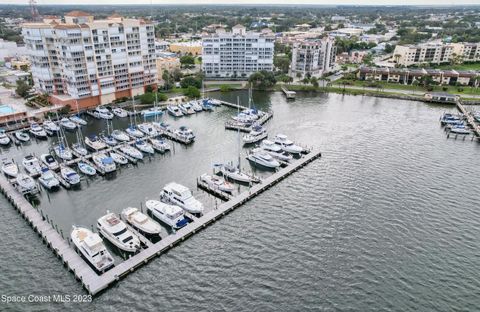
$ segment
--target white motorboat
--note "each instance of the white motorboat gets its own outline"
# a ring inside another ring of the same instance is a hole
[[[462,124],[458,124],[460,125],[455,125],[450,128],[450,132],[456,134],[469,134],[471,133],[469,129],[464,126],[466,125]]]
[[[198,104],[200,103],[196,101],[191,101],[190,104],[192,108],[195,112],[199,112],[203,111],[203,109],[201,105],[202,104]]]
[[[129,207],[124,209],[121,213],[121,217],[128,223],[138,230],[139,230],[145,234],[150,235],[159,235],[162,229],[160,225],[155,221],[147,215],[142,213],[138,208]]]
[[[292,154],[289,153],[282,150],[278,151],[279,152],[272,151],[268,151],[264,149],[260,148],[256,148],[251,151],[253,153],[260,153],[265,152],[274,158],[280,161],[286,162],[290,162],[293,158]]]
[[[94,116],[99,119],[104,119],[108,120],[113,119],[113,115],[114,116],[107,108],[101,106],[97,106],[93,112],[93,114]]]
[[[59,164],[58,163],[52,155],[48,154],[42,154],[40,157],[41,161],[51,170],[56,170],[59,168]]]
[[[249,175],[241,171],[236,167],[230,165],[224,164],[220,166],[220,171],[225,178],[228,178],[237,182],[246,183],[250,183],[254,182],[254,179]]]
[[[43,128],[43,127],[36,123],[32,123],[30,127],[29,132],[35,137],[39,139],[45,139],[47,138],[47,134]]]
[[[180,128],[174,131],[174,134],[181,138],[186,140],[190,142],[195,140],[195,136],[192,130],[184,126],[181,126]]]
[[[60,174],[64,180],[70,184],[71,186],[78,185],[80,182],[80,177],[76,171],[69,167],[64,165],[60,166]]]
[[[128,116],[128,112],[124,109],[119,107],[116,107],[112,109],[112,113],[116,116],[120,118],[124,118]]]
[[[8,159],[4,159],[3,162],[2,167],[2,171],[7,177],[14,178],[19,174],[19,170],[17,164],[13,162],[14,161]]]
[[[54,146],[53,148],[55,153],[60,159],[65,160],[71,160],[73,157],[72,150],[71,152],[70,148],[65,146],[61,143],[59,144]]]
[[[138,129],[148,136],[154,137],[158,135],[158,133],[152,123],[145,122],[147,123],[138,124]]]
[[[62,118],[60,121],[60,125],[64,128],[68,130],[72,130],[76,129],[77,125],[76,123],[67,118]]]
[[[248,160],[258,165],[260,165],[267,168],[271,168],[274,169],[279,167],[280,163],[276,160],[269,154],[266,152],[262,150],[256,152],[250,153],[247,157]]]
[[[254,115],[250,115],[240,112],[242,113],[238,113],[236,116],[232,116],[232,119],[242,124],[251,124],[255,122],[256,120],[255,116]]]
[[[42,186],[51,191],[59,189],[60,185],[60,183],[51,170],[47,168],[43,168],[40,176],[38,179],[39,182]]]
[[[106,173],[108,173],[112,172],[116,170],[116,166],[115,163],[112,158],[103,153],[99,153],[92,156],[92,160],[95,164],[95,165]]]
[[[50,135],[52,135],[56,133],[60,130],[60,127],[54,122],[50,120],[47,120],[43,122],[43,126],[45,131],[46,132]]]
[[[78,125],[83,126],[87,125],[87,121],[77,115],[74,115],[69,118],[70,120],[71,121]]]
[[[16,139],[22,142],[26,142],[30,141],[30,137],[27,132],[21,131],[17,131],[13,133],[15,134]]]
[[[294,154],[298,154],[303,152],[304,150],[302,147],[295,145],[292,141],[288,139],[286,135],[281,134],[277,134],[274,139],[274,143],[278,145],[285,151]]]
[[[35,156],[31,155],[28,155],[23,158],[22,163],[23,166],[26,172],[32,176],[37,176],[41,174],[42,173],[42,169],[40,163],[40,161]]]
[[[151,144],[150,144],[143,140],[136,140],[134,144],[137,149],[145,153],[150,154],[154,154],[154,150]]]
[[[169,115],[176,117],[180,117],[184,115],[183,114],[179,107],[176,105],[170,105],[166,107]]]
[[[262,149],[272,156],[280,160],[285,161],[291,161],[294,157],[289,153],[283,150],[280,146],[269,140],[263,140],[261,146],[260,144],[260,149]]]
[[[199,214],[204,211],[203,204],[194,198],[190,190],[186,187],[177,183],[171,182],[164,187],[160,195],[161,199],[167,202],[172,203],[181,207],[188,212],[195,214]]]
[[[163,115],[163,112],[161,108],[159,107],[151,107],[153,108],[146,109],[141,111],[141,115],[145,118],[146,117],[150,117]]]
[[[218,176],[214,175],[203,174],[200,176],[200,180],[206,183],[209,187],[228,193],[232,193],[235,189],[233,184]]]
[[[139,130],[133,125],[130,126],[126,128],[128,129],[125,130],[127,134],[134,138],[140,138],[144,137],[144,136],[143,132]]]
[[[118,141],[125,142],[130,140],[130,138],[124,131],[120,130],[113,130],[111,134],[112,137]]]
[[[105,143],[98,138],[98,137],[94,135],[85,138],[85,143],[87,146],[88,147],[95,151],[97,151],[103,149],[107,147]]]
[[[23,194],[34,194],[38,193],[38,189],[34,179],[28,175],[19,172],[16,178],[16,187],[19,192]]]
[[[89,262],[98,273],[102,273],[114,266],[114,260],[112,256],[108,251],[105,246],[100,236],[96,233],[94,233],[87,228],[77,227],[74,226],[71,233],[71,239],[74,244],[83,257]]]
[[[5,146],[10,144],[11,140],[7,135],[5,132],[5,130],[1,129],[0,130],[0,145],[4,145]]]
[[[254,143],[266,138],[268,135],[266,129],[259,125],[254,125],[249,133],[243,136],[243,143],[245,144],[249,144]]]
[[[88,150],[80,143],[76,143],[72,144],[72,150],[82,156],[86,156],[88,154]]]
[[[157,151],[161,153],[163,153],[170,150],[171,148],[170,144],[165,140],[161,139],[150,138],[150,142],[153,148]]]
[[[137,252],[140,248],[140,241],[137,236],[128,229],[123,221],[122,221],[113,213],[108,213],[97,220],[97,228],[102,235],[107,239],[114,245],[120,249],[124,251],[131,252]]]
[[[201,105],[204,111],[213,111],[214,109],[213,105],[209,103],[209,101],[205,99],[201,100]]]
[[[135,148],[131,146],[127,145],[123,146],[122,145],[119,149],[120,151],[128,156],[132,157],[136,159],[142,160],[143,159],[143,155],[142,152]]]
[[[120,165],[124,165],[128,164],[128,159],[122,155],[118,154],[120,153],[116,153],[112,151],[109,153],[110,157],[114,160],[114,162]]]
[[[151,213],[155,217],[162,222],[175,229],[181,228],[188,224],[188,220],[185,218],[184,211],[181,207],[174,205],[170,205],[157,200],[147,200],[146,203],[147,208]]]
[[[192,107],[190,103],[179,104],[179,108],[182,113],[182,114],[187,115],[195,114],[195,111]]]
[[[107,144],[109,146],[116,146],[119,142],[113,136],[109,135],[102,135],[101,138],[101,140]]]
[[[210,105],[216,106],[220,106],[222,104],[220,100],[209,98],[204,99],[207,100]]]
[[[82,161],[79,161],[77,164],[79,170],[84,174],[89,176],[93,176],[96,175],[96,170],[94,167],[87,163]]]

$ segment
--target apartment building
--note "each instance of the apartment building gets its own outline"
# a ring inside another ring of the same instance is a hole
[[[169,51],[184,56],[182,55],[187,55],[198,56],[202,54],[202,43],[199,41],[190,41],[186,42],[174,42],[170,43],[169,47]]]
[[[50,95],[50,99],[54,104],[69,105],[74,109],[78,105],[80,109],[110,103],[116,99],[142,94],[146,86],[156,84],[156,62],[154,32],[154,24],[143,20],[124,18],[118,15],[114,15],[104,20],[95,20],[93,15],[79,11],[75,11],[65,14],[64,21],[55,17],[47,17],[43,22],[23,24],[22,34],[28,50],[34,82],[37,89]]]
[[[466,62],[476,62],[480,61],[480,43],[453,43],[454,51],[455,55],[459,56],[461,61]]]
[[[273,70],[274,42],[275,38],[273,34],[270,30],[264,30],[261,32],[247,32],[245,27],[241,25],[237,25],[233,27],[231,32],[227,32],[220,28],[213,34],[207,34],[202,37],[202,44],[203,48],[202,55],[202,68],[206,77],[213,78],[227,78],[225,77],[247,79],[253,72],[264,70],[269,71]]]
[[[333,71],[335,66],[336,56],[335,39],[330,37],[326,37],[322,39],[312,40],[306,40],[294,43],[292,51],[292,59],[290,69],[290,75],[293,77],[304,77],[308,74],[311,76],[319,77],[326,73]]]

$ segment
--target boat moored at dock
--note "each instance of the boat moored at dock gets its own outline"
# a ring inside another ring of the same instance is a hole
[[[92,156],[92,160],[97,167],[102,171],[106,173],[114,172],[116,170],[116,166],[115,163],[112,158],[103,153],[97,153],[99,154],[95,154]]]
[[[143,155],[142,152],[137,149],[133,147],[128,145],[124,145],[119,148],[119,152],[120,151],[128,156],[129,156],[136,159],[141,160],[143,159]]]
[[[274,143],[278,145],[285,151],[292,154],[299,154],[303,152],[304,150],[303,148],[299,146],[294,144],[294,142],[288,139],[286,135],[281,134],[277,134],[274,139]]]
[[[149,138],[151,144],[154,149],[155,150],[161,153],[165,153],[165,152],[170,150],[171,148],[170,144],[165,140],[163,139]]]
[[[257,165],[263,166],[263,167],[271,169],[275,169],[279,167],[280,167],[280,163],[276,160],[269,154],[266,152],[262,150],[250,153],[248,156],[247,154],[247,159]]]
[[[179,206],[184,209],[184,210],[193,214],[199,214],[203,213],[204,208],[202,203],[195,199],[192,194],[190,190],[186,187],[175,182],[171,182],[164,187],[160,195],[161,199],[166,202],[172,203]]]
[[[42,169],[39,161],[38,158],[32,155],[26,155],[22,160],[22,164],[25,170],[29,175],[33,176],[37,176],[41,174],[42,173]]]
[[[10,144],[11,143],[11,139],[6,134],[4,129],[0,129],[0,145],[1,145],[5,146]]]
[[[140,248],[140,242],[139,238],[126,227],[125,223],[118,218],[114,213],[108,213],[97,220],[97,228],[102,235],[114,245],[120,249],[127,252],[137,252]]]
[[[111,136],[117,140],[118,141],[125,142],[130,140],[130,138],[124,131],[120,130],[113,130],[111,134]]]
[[[145,135],[154,137],[158,135],[158,133],[152,123],[145,122],[145,123],[140,124],[138,125],[138,129],[144,133]]]
[[[78,227],[74,226],[70,236],[73,243],[76,247],[83,257],[93,267],[97,273],[102,273],[114,266],[114,260],[113,258],[106,248],[100,236],[86,228]]]
[[[133,125],[130,125],[130,126],[126,128],[125,132],[133,138],[142,138],[144,137],[144,133],[138,129]]]
[[[72,186],[74,186],[80,184],[80,177],[76,171],[69,167],[65,165],[61,165],[60,168],[60,174],[63,179]]]
[[[60,188],[60,183],[51,170],[47,168],[43,168],[40,176],[38,179],[39,183],[45,188],[50,191],[57,190]]]
[[[105,142],[101,141],[97,136],[93,135],[85,138],[85,142],[86,146],[95,151],[98,151],[107,147]]]
[[[244,135],[242,139],[244,144],[250,144],[255,143],[261,140],[266,138],[268,135],[266,129],[259,125],[253,125],[251,131],[247,134]]]
[[[125,109],[118,107],[116,107],[112,109],[112,113],[116,116],[120,118],[123,118],[128,117],[128,113]]]
[[[48,167],[48,169],[52,170],[56,170],[59,168],[59,164],[58,163],[52,155],[48,154],[42,154],[40,157],[42,163]]]
[[[2,171],[7,177],[14,178],[19,174],[19,170],[17,164],[12,161],[13,160],[8,159],[4,159],[2,162]]]
[[[129,207],[122,210],[121,215],[122,219],[135,228],[145,234],[154,236],[155,235],[160,235],[161,230],[161,226],[147,215],[143,213],[137,208]]]
[[[137,139],[134,144],[137,149],[145,153],[150,154],[154,154],[154,150],[151,144],[150,144],[143,140]]]
[[[47,138],[47,134],[43,127],[41,126],[37,123],[32,123],[30,127],[29,131],[35,138],[40,139],[45,139]]]
[[[118,153],[112,151],[109,153],[110,157],[114,160],[114,162],[120,165],[124,165],[128,164],[128,159],[122,155],[121,155]]]
[[[179,107],[176,105],[169,105],[168,107],[167,105],[167,110],[168,114],[174,117],[179,117],[183,116],[183,114]]]
[[[192,130],[193,129],[188,128],[185,126],[181,126],[180,128],[174,131],[174,134],[186,141],[188,142],[192,142],[195,140],[195,136]]]
[[[79,171],[88,176],[93,176],[97,173],[95,168],[86,162],[83,161],[79,161],[77,164]]]
[[[38,193],[38,189],[34,179],[28,175],[23,173],[19,173],[16,177],[16,187],[18,191],[22,194],[28,194],[33,195],[37,193]]]
[[[71,121],[80,126],[85,126],[87,125],[87,121],[77,115],[74,115],[69,118],[70,120]]]
[[[200,180],[204,182],[211,188],[219,190],[223,192],[229,193],[233,192],[235,188],[233,184],[218,176],[214,175],[203,174],[200,176]]]
[[[60,121],[60,125],[67,130],[73,130],[77,128],[77,124],[69,119],[67,118],[62,118]]]
[[[50,120],[47,120],[43,122],[44,131],[49,135],[53,135],[57,133],[60,129],[60,127],[54,122]]]
[[[54,151],[57,156],[58,157],[63,160],[70,160],[74,157],[70,148],[60,143],[60,144],[55,145],[53,148]]]
[[[14,134],[15,138],[21,142],[26,142],[30,141],[30,136],[25,132],[21,130],[14,132]]]
[[[167,204],[157,200],[146,200],[146,206],[152,215],[165,224],[175,229],[181,228],[188,224],[188,220],[185,217],[184,211],[181,207],[174,205]]]

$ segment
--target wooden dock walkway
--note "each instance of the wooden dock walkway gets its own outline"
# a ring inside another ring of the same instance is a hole
[[[471,112],[468,111],[461,102],[462,101],[456,101],[456,105],[458,110],[464,115],[469,126],[471,127],[474,134],[476,138],[480,141],[480,125],[477,124]]]
[[[251,125],[247,126],[242,123],[239,123],[234,120],[230,120],[226,122],[225,123],[225,129],[232,130],[239,130],[243,132],[247,132],[247,133],[251,131]],[[262,125],[264,124],[273,117],[273,112],[269,111],[270,112],[263,112],[264,114],[258,119],[253,123],[257,124]]]
[[[296,92],[295,91],[291,91],[289,90],[284,86],[281,87],[281,88],[287,99],[295,99],[296,95]]]
[[[222,191],[217,187],[213,187],[211,186],[207,183],[199,178],[197,178],[197,187],[221,199],[222,200],[226,201],[230,200],[233,196],[230,194],[226,192]]]

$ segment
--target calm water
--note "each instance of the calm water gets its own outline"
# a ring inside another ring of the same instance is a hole
[[[452,108],[397,100],[335,95],[301,96],[294,102],[287,102],[281,94],[256,93],[253,98],[260,108],[273,108],[274,118],[266,125],[271,135],[281,131],[300,143],[323,148],[323,157],[118,283],[89,304],[0,305],[2,311],[42,311],[46,309],[98,311],[141,310],[190,311],[303,311],[310,310],[369,311],[474,311],[480,307],[480,226],[478,186],[480,182],[480,145],[472,142],[447,139],[438,122],[441,113]],[[198,139],[191,148],[176,145],[173,153],[163,156],[157,155],[135,167],[125,167],[110,180],[99,177],[83,182],[81,190],[42,194],[39,207],[65,232],[69,232],[72,224],[90,225],[107,210],[119,212],[126,206],[138,206],[147,198],[157,198],[162,185],[173,180],[191,187],[197,197],[210,207],[216,204],[213,197],[195,189],[195,178],[205,172],[211,172],[214,163],[237,160],[237,132],[223,130],[223,124],[236,110],[221,107],[215,113],[204,113],[175,121],[165,116],[166,121],[175,126],[186,125],[195,130]],[[0,196],[1,259],[0,295],[22,295],[85,294],[82,288],[6,201]],[[19,161],[26,153],[47,151],[49,145],[46,141],[18,150],[14,146],[6,153]],[[92,134],[103,128],[102,122],[92,121],[85,133]],[[246,93],[219,95],[233,102],[238,94],[246,104]],[[125,126],[128,122],[115,120],[115,127]],[[253,170],[244,158],[242,167]]]

